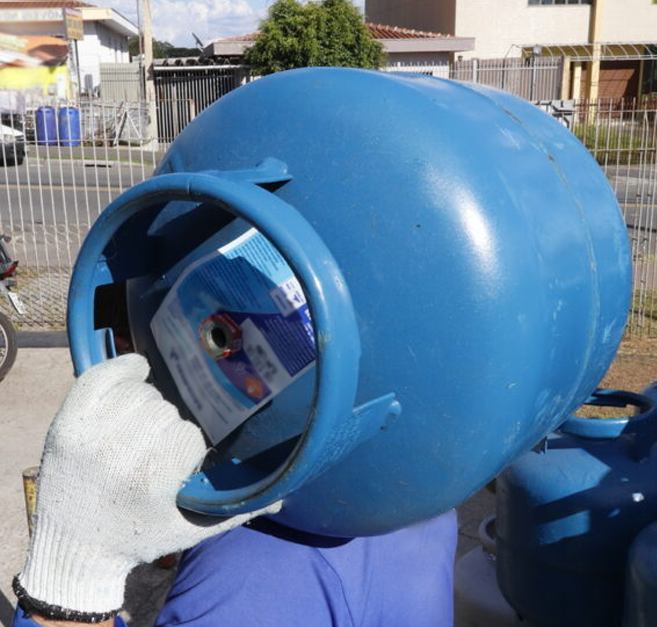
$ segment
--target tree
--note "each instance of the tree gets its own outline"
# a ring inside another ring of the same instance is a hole
[[[200,53],[199,49],[193,48],[177,47],[168,42],[164,41],[153,40],[153,54],[154,58],[174,58],[192,56],[198,57]],[[134,58],[140,54],[140,45],[138,37],[129,38],[129,54]]]
[[[324,0],[303,5],[296,0],[278,0],[270,7],[268,17],[262,22],[260,32],[251,48],[245,52],[245,62],[251,66],[252,73],[262,75],[293,68],[313,66],[333,66],[377,69],[385,65],[386,56],[380,43],[372,39],[359,11],[349,0]]]

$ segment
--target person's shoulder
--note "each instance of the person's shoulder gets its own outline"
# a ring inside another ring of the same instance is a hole
[[[157,624],[168,627],[184,624],[188,627],[212,627],[218,624],[227,627],[255,624],[254,617],[263,625],[301,624],[316,625],[352,625],[339,577],[323,557],[318,547],[298,542],[249,527],[240,527],[205,541],[184,554],[179,564],[177,575]],[[340,617],[334,624],[332,617]]]
[[[179,575],[184,575],[189,572],[207,579],[218,579],[231,572],[232,578],[270,570],[275,566],[277,571],[276,579],[283,585],[291,584],[304,577],[308,579],[330,579],[336,575],[323,555],[323,548],[329,545],[341,544],[348,541],[323,538],[316,539],[308,534],[285,528],[268,521],[261,521],[256,525],[242,526],[204,541],[184,554],[179,567]]]

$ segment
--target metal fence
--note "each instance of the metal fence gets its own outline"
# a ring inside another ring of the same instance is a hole
[[[604,100],[606,101],[580,101],[573,103],[572,131],[584,142],[605,172],[617,198],[627,225],[632,251],[633,281],[633,298],[629,326],[630,332],[638,336],[657,337],[657,108],[651,102]]]
[[[524,57],[526,58],[478,59],[463,60],[453,63],[450,69],[449,78],[457,80],[483,84],[503,90],[531,101],[556,99],[560,97],[563,72],[563,59],[559,57]]]
[[[118,103],[82,101],[75,108],[79,124],[73,129],[62,129],[49,123],[60,119],[61,108],[28,110],[24,115],[5,116],[3,122],[24,131],[27,144],[27,157],[22,164],[3,149],[0,156],[0,197],[0,233],[11,235],[10,249],[19,261],[18,290],[26,305],[27,313],[15,321],[19,326],[35,328],[61,328],[64,323],[68,285],[74,261],[82,242],[90,227],[104,208],[123,191],[151,175],[163,152],[144,135],[143,114],[145,107],[142,103]],[[70,141],[57,141],[61,130],[67,131]],[[15,313],[1,302],[0,309],[15,319]]]
[[[158,107],[158,135],[161,139],[170,141],[177,136],[184,126],[199,113],[217,99],[248,81],[251,77],[246,66],[211,66],[164,66],[156,67],[154,73],[156,96]]]
[[[101,91],[100,96],[105,100],[115,102],[120,102],[127,101],[131,102],[138,101],[143,98],[143,91],[141,77],[141,67],[139,63],[100,63],[100,79]]]
[[[19,291],[27,306],[27,315],[16,323],[29,328],[61,328],[64,323],[67,290],[72,267],[80,246],[91,225],[103,209],[121,192],[149,176],[167,148],[167,143],[150,141],[147,132],[147,107],[144,103],[112,102],[89,100],[78,103],[80,126],[78,144],[65,146],[56,141],[49,145],[38,137],[37,110],[31,110],[12,121],[24,129],[30,148],[24,164],[0,166],[0,232],[14,236],[11,244],[16,258],[20,260]],[[630,332],[639,336],[657,336],[657,108],[644,103],[545,101],[540,104],[568,126],[587,146],[605,171],[622,209],[631,243],[634,277]],[[188,108],[188,100],[171,101],[170,109]],[[14,316],[3,302],[0,308]]]
[[[247,66],[239,65],[154,65],[154,77],[157,117],[157,136],[160,141],[171,142],[194,117],[213,102],[230,91],[250,80],[250,74]],[[133,102],[142,99],[141,68],[137,62],[128,64],[101,64],[101,91],[103,100],[114,102]]]

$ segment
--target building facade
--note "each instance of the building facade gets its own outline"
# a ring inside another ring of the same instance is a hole
[[[0,3],[0,33],[16,37],[50,37],[68,42],[69,52],[66,64],[68,69],[68,80],[73,85],[66,90],[91,95],[97,92],[100,82],[100,63],[124,63],[130,60],[128,45],[129,38],[138,35],[138,28],[114,9],[97,7],[77,0],[34,0],[29,2],[18,2],[4,1]],[[61,91],[53,95],[63,97]]]
[[[367,22],[367,26],[373,39],[380,42],[387,56],[387,67],[382,69],[393,71],[413,71],[443,77],[448,77],[450,61],[454,54],[463,54],[471,50],[474,44],[473,38],[465,37],[446,36],[440,33]],[[254,43],[257,33],[237,37],[213,41],[203,51],[203,58],[221,59],[235,63],[242,63],[243,52]]]
[[[657,54],[657,2],[653,0],[405,0],[404,4],[393,0],[366,0],[365,11],[368,19],[413,28],[432,30],[460,37],[474,37],[474,48],[460,55],[465,59],[475,58],[479,59],[545,56],[558,56],[564,58],[563,98],[632,97],[657,90],[657,84],[653,85],[654,65]]]

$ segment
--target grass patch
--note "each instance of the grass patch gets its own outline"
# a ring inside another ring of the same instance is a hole
[[[629,127],[618,125],[609,125],[603,119],[601,124],[595,125],[576,124],[573,130],[574,134],[581,140],[600,164],[635,165],[646,163],[654,163],[656,150],[654,126],[647,124],[633,125]]]
[[[630,316],[628,325],[629,334],[634,335],[648,339],[657,337],[657,291],[653,290],[644,290],[640,289],[633,291],[630,309]]]

